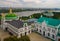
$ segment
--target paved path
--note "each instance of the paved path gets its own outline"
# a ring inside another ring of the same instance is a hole
[[[0,28],[0,39],[2,39],[6,38],[10,36],[8,33],[8,32],[5,31]]]
[[[29,36],[31,41],[52,41],[49,39],[45,38],[42,36],[38,34],[34,33],[31,34],[27,36]]]

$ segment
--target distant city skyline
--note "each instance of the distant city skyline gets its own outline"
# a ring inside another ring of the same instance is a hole
[[[0,0],[0,7],[22,7],[35,8],[60,8],[60,0]]]

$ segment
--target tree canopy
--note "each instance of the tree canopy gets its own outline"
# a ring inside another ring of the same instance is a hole
[[[12,37],[9,37],[4,39],[4,41],[30,41],[30,38],[27,36],[22,36],[21,38],[17,38],[16,36]]]

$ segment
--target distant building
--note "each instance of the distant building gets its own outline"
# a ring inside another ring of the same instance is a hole
[[[38,19],[35,23],[36,31],[42,35],[51,39],[56,41],[60,41],[60,20],[56,19],[49,18],[45,17],[42,17]]]
[[[53,17],[55,15],[51,12],[46,12],[44,13],[43,14],[43,15],[51,17]]]

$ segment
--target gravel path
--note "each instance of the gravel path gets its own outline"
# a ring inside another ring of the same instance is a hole
[[[29,36],[31,41],[52,41],[49,39],[45,38],[42,36],[38,34],[34,33],[31,34],[27,36]]]

